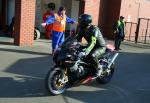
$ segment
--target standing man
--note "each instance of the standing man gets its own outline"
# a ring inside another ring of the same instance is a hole
[[[45,22],[45,23],[40,24],[43,26],[51,24],[53,24],[52,31],[52,53],[56,52],[55,51],[64,41],[65,36],[64,35],[66,24],[67,23],[73,24],[76,23],[74,20],[66,16],[66,11],[65,7],[61,6],[63,7],[60,7],[58,13],[56,13],[53,15],[48,17],[46,21]]]
[[[115,50],[121,50],[120,45],[121,45],[121,41],[123,41],[125,36],[125,24],[124,17],[122,16],[120,16],[120,19],[115,23],[114,27],[115,41]]]
[[[49,16],[50,16],[54,15],[55,5],[55,3],[49,3],[48,5],[48,9],[43,15],[43,21],[45,22]],[[45,35],[47,39],[50,39],[51,35],[52,26],[54,25],[50,24],[45,26],[45,30],[46,34]]]

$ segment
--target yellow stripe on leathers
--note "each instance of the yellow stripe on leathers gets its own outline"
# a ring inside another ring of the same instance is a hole
[[[83,44],[87,44],[87,42],[85,38],[83,36],[81,43]]]

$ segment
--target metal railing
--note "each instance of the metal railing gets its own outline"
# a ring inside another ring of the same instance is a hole
[[[150,44],[150,19],[144,18],[139,18],[138,21],[138,23],[128,22],[126,22],[126,27],[128,32],[125,39],[130,41],[134,41],[136,43],[141,42],[139,43]],[[134,24],[134,28],[133,26]]]
[[[126,22],[126,27],[129,26],[129,29],[126,28],[127,33],[125,39],[130,41],[134,41],[135,37],[135,31],[132,30],[136,28],[133,27],[137,27],[137,23],[131,22]],[[133,38],[134,38],[134,39],[133,40]]]

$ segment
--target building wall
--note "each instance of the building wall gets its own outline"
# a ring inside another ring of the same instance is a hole
[[[121,15],[125,16],[125,20],[129,22],[133,22],[137,23],[137,19],[140,18],[150,18],[150,12],[149,14],[150,4],[150,0],[122,0],[121,9],[120,15]]]
[[[141,5],[140,9],[139,13],[140,11],[139,16],[141,18],[149,18],[150,20],[150,10],[149,12],[150,8],[150,0],[144,0],[142,1],[144,2],[140,1],[140,7]]]
[[[126,28],[127,32],[126,37],[126,39],[130,40],[129,39],[135,40],[136,30],[138,18],[150,18],[149,7],[150,9],[150,0],[100,0],[100,4],[99,19],[99,27],[100,27],[102,32],[105,37],[113,39],[114,38],[113,31],[113,26],[114,22],[118,20],[121,15],[125,17],[125,21],[128,22],[132,22],[132,26],[131,23],[127,23]],[[141,36],[145,35],[147,25],[147,21],[146,20],[142,20],[140,25],[139,36]],[[148,24],[148,34],[150,34],[150,27]],[[128,37],[131,36],[130,38]]]
[[[115,22],[119,19],[120,13],[121,4],[121,0],[108,0],[108,5],[107,3],[108,7],[108,17],[106,22],[107,28],[106,33],[107,37],[112,38],[114,38],[113,30],[113,26]]]
[[[113,31],[113,26],[114,22],[118,19],[120,14],[121,0],[100,0],[100,7],[99,22],[99,26],[101,29],[101,31],[105,37],[112,38],[114,38]]]
[[[139,7],[139,2],[138,4],[137,0],[122,0],[121,9],[120,15],[123,15],[125,17],[125,21],[130,22],[135,22],[136,24],[137,21],[138,16],[139,18],[139,9],[138,11]]]
[[[16,45],[23,46],[31,45],[33,44],[34,30],[35,13],[35,8],[36,0],[15,0],[15,35],[14,35],[15,37],[14,42]]]
[[[107,20],[108,16],[108,7],[107,3],[108,5],[108,0],[100,0],[100,5],[99,18],[99,24],[100,28],[106,28],[104,27],[106,23],[106,22],[108,19]]]
[[[85,6],[84,13],[88,13],[88,14],[92,15],[93,19],[93,23],[94,25],[98,25],[99,17],[99,12],[100,4],[100,0],[85,0]]]
[[[43,31],[44,30],[42,26],[41,25],[42,21],[43,23],[42,19],[43,11],[42,7],[43,3],[42,5],[42,0],[36,0],[36,8],[35,15],[36,13],[35,18],[35,27],[37,27],[41,30],[39,31]]]
[[[76,21],[78,21],[79,13],[79,1],[74,1],[76,0],[72,1],[71,15],[71,19],[72,18]],[[71,29],[70,27],[71,30],[76,30],[77,26],[78,25],[71,25]]]
[[[150,12],[149,14],[150,6],[150,0],[122,0],[121,8],[120,13],[120,15],[122,15],[125,17],[125,21],[129,22],[138,23],[138,18],[149,18],[150,20]],[[126,27],[127,31],[126,38],[128,41],[129,39],[134,41],[135,40],[136,30],[137,24],[133,24],[131,29],[131,24],[129,23],[127,23]],[[140,28],[138,29],[140,29],[139,32],[139,38],[140,40],[144,38],[142,37],[145,36],[147,25],[147,20],[141,20]],[[148,31],[148,35],[150,32],[150,31]],[[150,29],[150,25],[149,28],[147,29]]]

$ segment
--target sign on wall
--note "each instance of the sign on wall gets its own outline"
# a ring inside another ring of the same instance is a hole
[[[131,22],[131,15],[129,13],[127,17],[127,22]]]

